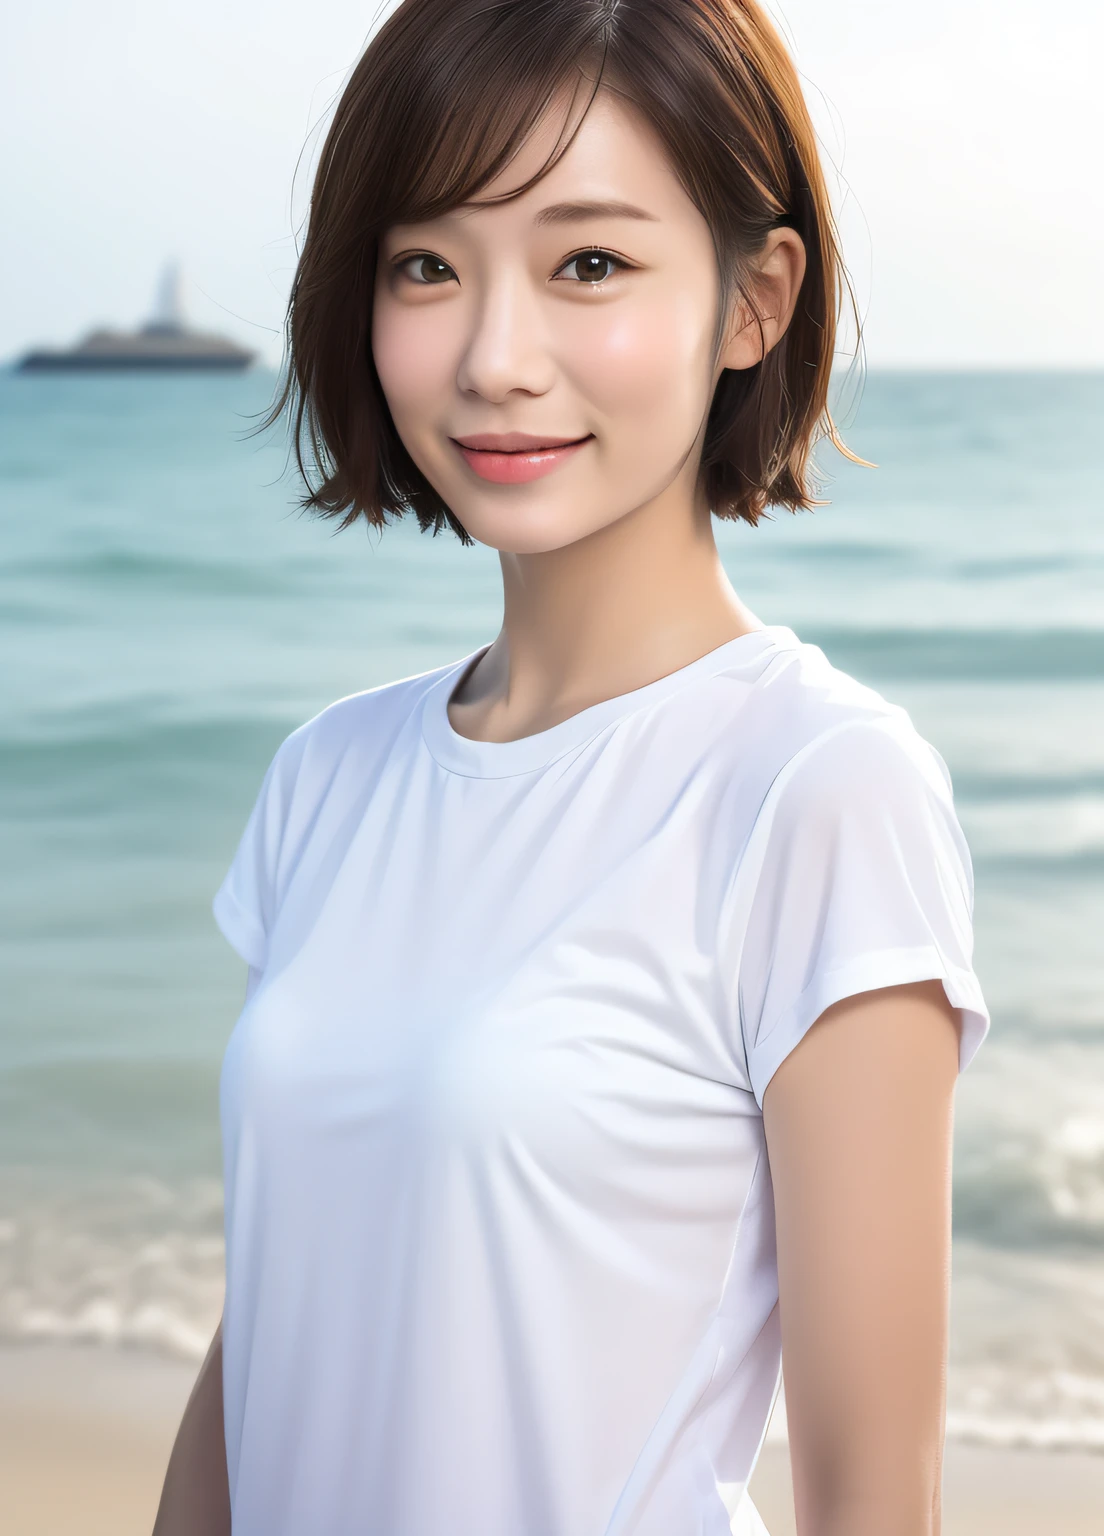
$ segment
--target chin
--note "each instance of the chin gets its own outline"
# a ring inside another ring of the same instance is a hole
[[[469,518],[453,503],[455,514],[473,539],[501,553],[518,555],[546,553],[569,546],[597,531],[607,523],[617,520],[612,517],[583,520],[552,508],[518,510],[502,508],[491,514],[476,512]]]

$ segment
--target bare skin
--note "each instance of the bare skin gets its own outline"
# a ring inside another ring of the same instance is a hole
[[[674,671],[761,623],[739,598],[723,570],[698,478],[708,405],[722,370],[751,367],[785,333],[804,277],[805,249],[791,229],[769,235],[746,293],[719,317],[716,259],[708,228],[671,169],[648,125],[604,90],[557,168],[515,200],[486,207],[486,199],[516,187],[544,164],[564,119],[552,111],[507,171],[472,204],[426,224],[394,227],[382,238],[373,319],[373,357],[393,419],[409,453],[474,539],[500,552],[504,602],[502,629],[455,691],[448,712],[455,731],[477,741],[514,741]],[[939,1536],[949,1278],[951,1133],[958,1054],[957,1020],[937,982],[860,994],[830,1008],[780,1067],[764,1094],[764,1124],[774,1181],[785,1382],[799,1536]],[[213,1536],[229,1529],[217,1334],[174,1448],[154,1536]],[[524,484],[491,483],[470,465],[456,438],[518,432],[585,443],[549,474]],[[639,211],[582,211],[577,205],[615,202]],[[582,252],[599,279],[584,282]]]
[[[222,1325],[220,1321],[189,1398],[167,1467],[167,1471],[152,1536],[231,1536],[231,1514],[224,1437],[222,1378]]]
[[[763,1115],[775,1197],[784,1382],[798,1533],[807,1536],[939,1536],[944,1431],[951,1227],[951,1147],[959,1046],[957,1019],[937,981],[862,993],[828,1009],[779,1068],[763,1095]]]

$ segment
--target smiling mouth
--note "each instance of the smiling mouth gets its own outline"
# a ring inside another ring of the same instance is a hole
[[[573,446],[586,441],[592,433],[572,438],[549,436],[540,437],[525,433],[513,432],[504,434],[474,434],[452,440],[461,448],[476,452],[528,454]]]
[[[483,480],[499,484],[521,484],[541,477],[553,471],[592,440],[594,434],[572,439],[542,438],[519,433],[505,434],[482,434],[451,440],[470,468]]]

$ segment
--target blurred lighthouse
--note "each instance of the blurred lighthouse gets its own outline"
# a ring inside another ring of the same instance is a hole
[[[172,335],[179,334],[185,330],[183,295],[183,278],[179,261],[170,261],[164,266],[158,283],[154,311],[149,321],[142,329],[142,334]]]

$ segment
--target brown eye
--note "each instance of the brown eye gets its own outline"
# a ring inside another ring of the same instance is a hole
[[[576,280],[594,285],[605,281],[613,272],[625,268],[627,264],[608,252],[596,249],[584,252],[570,259],[560,271],[568,275],[575,268],[574,276]]]
[[[436,284],[449,281],[455,275],[450,267],[438,258],[427,254],[408,257],[398,267],[415,282],[424,285]]]

